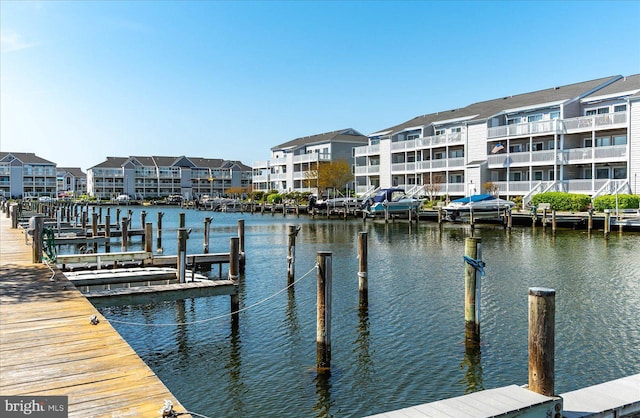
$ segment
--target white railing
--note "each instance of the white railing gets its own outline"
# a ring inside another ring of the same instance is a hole
[[[272,173],[270,176],[270,180],[273,181],[283,181],[287,179],[287,174],[285,173]]]
[[[378,174],[380,171],[380,166],[378,165],[370,165],[366,166],[359,166],[355,167],[355,171],[354,174],[357,175]]]
[[[591,130],[599,128],[608,128],[614,125],[625,125],[627,121],[627,111],[619,112],[614,113],[579,117],[564,120],[563,123],[565,133],[569,133],[579,131]]]
[[[464,166],[464,158],[462,157],[456,157],[454,158],[449,158],[447,159],[448,163],[448,167],[460,167]]]
[[[375,155],[379,154],[380,149],[380,145],[379,144],[375,144],[375,145],[356,147],[354,147],[353,151],[355,157],[371,155]]]
[[[557,133],[561,133],[562,129],[561,123],[557,120],[547,120],[510,125],[506,125],[488,128],[487,135],[488,139],[517,136],[523,136],[540,135]]]
[[[269,180],[269,175],[256,175],[252,177],[252,181],[255,183],[256,182],[268,182]]]
[[[293,163],[305,163],[310,162],[327,161],[331,161],[331,155],[322,153],[310,153],[306,154],[297,155],[293,156]]]

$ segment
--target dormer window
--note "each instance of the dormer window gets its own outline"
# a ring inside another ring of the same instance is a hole
[[[586,116],[590,116],[600,114],[608,114],[609,112],[609,107],[602,107],[600,108],[594,109],[590,109],[586,110],[585,114]]]

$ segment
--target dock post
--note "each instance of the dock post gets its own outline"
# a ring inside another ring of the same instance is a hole
[[[331,353],[331,303],[332,295],[331,291],[332,287],[332,253],[328,251],[319,251],[317,254],[318,274],[317,279],[317,331],[316,340],[317,346],[316,363],[318,372],[330,371]]]
[[[152,223],[145,223],[144,241],[145,247],[145,251],[148,252],[152,252],[153,242],[153,228]]]
[[[295,280],[295,253],[296,237],[299,230],[298,226],[292,225],[288,225],[288,245],[287,268],[287,283],[289,286],[293,284]]]
[[[475,224],[474,211],[472,206],[470,209],[470,224],[472,233],[475,227]]]
[[[185,214],[184,212],[180,212],[179,215],[179,228],[185,228],[186,226]]]
[[[118,206],[118,208],[116,208],[116,225],[118,225],[120,224],[120,220],[121,210]]]
[[[556,211],[554,208],[552,211],[552,234],[555,234],[556,232]]]
[[[88,217],[88,212],[86,211],[82,211],[81,214],[81,225],[83,232],[83,234],[86,234],[87,225]]]
[[[228,276],[229,280],[238,280],[239,276],[239,237],[231,237],[230,240],[229,271]]]
[[[110,222],[110,214],[108,210],[107,209],[107,213],[105,216],[105,226],[104,233],[106,238],[105,247],[105,252],[108,253],[110,252],[110,239],[111,235],[110,228],[111,227]]]
[[[164,214],[163,212],[157,212],[157,241],[156,245],[157,249],[157,252],[162,252],[162,218]]]
[[[30,218],[29,226],[33,233],[32,238],[32,263],[42,263],[43,240],[44,220],[44,215],[36,215]]]
[[[443,208],[439,207],[437,209],[437,219],[438,225],[442,225],[443,220],[442,209]]]
[[[239,246],[240,259],[240,263],[239,267],[241,272],[245,271],[246,260],[245,245],[245,224],[244,219],[239,219],[237,224],[238,228]]]
[[[177,266],[177,278],[180,283],[186,283],[186,260],[187,262],[186,252],[188,233],[187,229],[183,227],[179,227],[177,233],[178,243]]]
[[[358,238],[358,251],[359,269],[358,273],[359,283],[359,306],[363,307],[368,305],[368,232],[360,232]]]
[[[555,289],[532,287],[529,291],[528,301],[529,307],[528,320],[529,324],[528,331],[528,390],[547,396],[554,396],[554,368],[555,358]]]
[[[99,207],[98,218],[98,222],[101,223],[102,223],[103,215],[103,210],[102,206]]]
[[[480,313],[481,291],[481,270],[484,265],[482,261],[482,251],[481,238],[477,237],[470,237],[465,239],[465,270],[464,274],[465,292],[465,332],[466,340],[470,342],[479,342],[480,336]]]
[[[605,211],[604,230],[604,235],[605,239],[608,239],[610,234],[610,212],[607,208]]]
[[[98,245],[96,240],[95,242],[95,240],[98,236],[98,215],[99,214],[94,211],[92,213],[92,226],[91,224],[92,232],[92,239],[93,241],[94,239],[93,250],[94,253],[97,253]]]
[[[511,231],[512,227],[513,218],[511,209],[506,209],[507,221],[507,230],[510,231]]]
[[[125,217],[121,219],[121,242],[122,250],[126,252],[128,240],[128,219]]]
[[[203,253],[207,254],[208,252],[209,254],[210,231],[210,226],[212,219],[211,217],[205,217],[204,220],[204,232]]]
[[[593,210],[591,209],[589,209],[588,213],[588,217],[587,228],[589,236],[590,236],[592,231],[593,225]]]
[[[385,203],[384,207],[385,223],[388,223],[389,221],[389,214],[387,205]]]
[[[17,229],[18,227],[18,205],[11,204],[8,208],[10,214],[11,220],[11,228],[13,229]]]
[[[140,212],[140,215],[141,229],[145,230],[146,226],[146,215],[148,214],[144,210]]]

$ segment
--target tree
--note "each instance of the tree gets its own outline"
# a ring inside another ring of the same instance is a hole
[[[431,202],[433,202],[440,191],[442,184],[444,180],[442,174],[433,174],[433,177],[429,181],[429,183],[425,184],[424,187],[429,197]]]
[[[349,164],[346,160],[338,160],[330,162],[320,163],[317,167],[317,169],[308,171],[305,176],[308,186],[317,186],[319,195],[323,193],[321,192],[326,189],[342,190],[350,181],[353,181],[354,177]]]

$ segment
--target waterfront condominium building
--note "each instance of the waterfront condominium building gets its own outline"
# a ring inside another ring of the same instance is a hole
[[[130,156],[128,157],[111,157],[87,170],[87,188],[89,195],[102,199],[108,199],[123,195],[138,199],[166,197],[172,195],[179,195],[188,200],[198,198],[204,195],[215,196],[224,195],[230,189],[249,191],[251,180],[251,168],[238,161],[181,156],[177,157],[157,156]]]
[[[253,191],[266,191],[275,190],[279,192],[312,192],[317,193],[317,169],[320,164],[344,159],[351,167],[353,163],[353,148],[367,144],[369,138],[350,128],[294,139],[271,148],[271,158],[267,161],[261,161],[253,163]],[[353,190],[353,185],[348,186]]]
[[[424,195],[457,197],[489,191],[507,198],[521,196],[526,205],[534,194],[547,191],[560,191],[587,194],[593,197],[610,193],[639,193],[640,171],[640,74],[626,77],[614,76],[471,104],[466,107],[420,116],[395,126],[370,134],[368,144],[354,149],[357,191],[363,193],[373,187],[402,186],[409,189],[422,188]]]
[[[57,167],[57,188],[59,196],[63,195],[69,197],[78,197],[87,193],[87,175],[79,167]]]
[[[56,197],[56,191],[57,187],[56,178],[56,164],[50,161],[44,159],[32,153],[8,152],[0,152],[0,196],[7,198],[23,198],[41,196]]]

